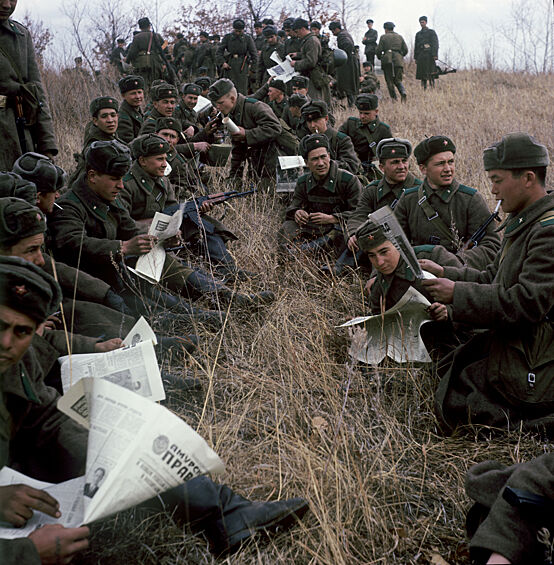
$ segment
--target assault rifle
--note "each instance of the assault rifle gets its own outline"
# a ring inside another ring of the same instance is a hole
[[[498,214],[502,201],[500,200],[497,204],[494,211],[491,214],[468,240],[464,245],[463,250],[465,251],[474,247],[478,245],[485,235],[488,226],[495,220],[500,221],[499,212]]]
[[[435,79],[439,77],[440,75],[444,75],[457,72],[457,69],[450,66],[446,63],[440,60],[436,60],[434,69],[431,73],[431,78]]]

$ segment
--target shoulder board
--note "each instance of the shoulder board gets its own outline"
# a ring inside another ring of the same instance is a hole
[[[474,188],[472,188],[465,185],[460,184],[457,190],[465,194],[472,195],[476,193],[478,191]]]
[[[404,192],[409,191],[407,190],[411,191],[414,189],[419,189],[419,187],[423,182],[421,179],[415,178],[412,185],[404,190]]]
[[[544,227],[554,225],[554,210],[550,210],[544,214],[539,219],[539,221],[540,225]]]
[[[348,116],[348,120],[349,120],[353,121],[357,123],[361,121],[360,119],[354,116],[350,116],[349,118]]]
[[[110,204],[111,207],[116,207],[120,209],[125,209],[125,208],[119,197],[115,197],[117,198],[112,202]]]
[[[374,186],[378,186],[378,185],[380,181],[381,180],[375,179],[377,180],[374,180],[367,185],[367,187]]]
[[[386,128],[390,129],[390,127],[387,123],[380,121],[380,125]]]
[[[420,185],[409,188],[404,191],[404,195],[407,195],[415,192],[416,193],[418,192],[419,186]]]
[[[433,249],[437,246],[430,244],[425,244],[423,245],[413,246],[413,249],[416,254],[424,252],[428,253],[433,251]]]
[[[20,35],[24,35],[24,32],[20,29],[18,28],[21,28],[26,31],[28,31],[28,28],[21,23],[15,20],[9,19],[8,20],[8,25],[12,31]]]
[[[127,172],[122,178],[123,181],[127,181],[132,179],[133,177],[131,173],[132,172]]]
[[[253,98],[249,97],[244,100],[251,103],[253,103],[259,102],[259,100],[254,98]]]
[[[64,196],[68,199],[73,201],[79,203],[81,202],[79,198],[77,197],[73,191],[70,191],[64,194]]]
[[[342,139],[348,138],[349,137],[346,133],[339,131],[337,131],[337,138]]]
[[[345,170],[344,169],[341,173],[341,181],[345,182],[349,182],[355,176],[349,172]]]

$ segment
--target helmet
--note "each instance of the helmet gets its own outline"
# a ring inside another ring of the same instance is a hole
[[[333,50],[333,58],[334,66],[337,67],[343,66],[347,61],[348,57],[345,51],[341,49],[337,48]]]

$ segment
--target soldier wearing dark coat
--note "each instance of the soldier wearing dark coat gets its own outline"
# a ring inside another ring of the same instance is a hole
[[[435,31],[427,27],[427,17],[423,16],[418,20],[422,29],[415,34],[414,57],[417,65],[416,74],[416,79],[420,80],[424,89],[427,89],[427,81],[433,89],[435,85],[435,79],[434,75],[436,66],[435,62],[438,58],[439,41]]]
[[[125,43],[125,39],[117,39],[117,46],[111,51],[109,59],[109,63],[117,69],[120,74],[123,74],[123,63],[126,54]]]
[[[16,1],[8,3],[9,8],[0,10],[0,127],[2,134],[0,141],[0,170],[11,170],[13,164],[18,157],[27,151],[36,151],[51,157],[58,153],[51,116],[43,89],[40,75],[37,65],[31,36],[27,28],[9,18],[16,7]],[[22,84],[31,83],[36,90],[40,107],[33,116],[27,113],[25,125],[22,121],[19,131],[16,122],[16,98],[20,93]]]
[[[152,32],[151,25],[149,18],[141,18],[138,23],[140,32],[135,35],[127,53],[126,62],[132,65],[135,73],[143,78],[148,89],[152,82],[163,78],[163,68],[164,64],[162,56],[162,51],[163,39],[159,34]]]
[[[374,22],[372,19],[368,19],[366,22],[368,29],[365,33],[362,42],[365,47],[364,52],[366,57],[366,61],[370,63],[372,70],[374,67],[374,62],[377,46],[378,34],[377,30],[374,30],[373,27]]]
[[[440,364],[439,373],[442,377],[436,393],[435,405],[437,417],[444,430],[449,432],[458,426],[492,426],[496,428],[541,428],[552,436],[554,418],[552,407],[554,399],[552,381],[553,373],[554,329],[552,325],[554,260],[552,245],[554,234],[554,197],[545,187],[546,171],[549,161],[547,148],[528,134],[520,132],[507,135],[484,151],[484,167],[492,184],[492,192],[508,216],[501,226],[504,236],[500,250],[485,269],[441,267],[429,261],[422,261],[422,268],[440,277],[422,282],[437,301],[452,305],[452,320],[489,330],[477,334],[468,342],[457,349]]]
[[[354,106],[355,98],[359,91],[360,81],[360,63],[359,58],[353,38],[347,31],[342,29],[340,22],[335,21],[330,23],[329,28],[337,40],[337,47],[346,52],[348,58],[346,63],[336,69],[336,74],[337,84],[339,91],[347,95],[348,106]]]
[[[271,56],[277,48],[279,44],[276,26],[266,26],[263,31],[264,43],[261,47],[259,57],[257,69],[257,80],[259,85],[261,86],[266,83],[270,76],[266,70],[276,65],[275,61],[271,57]]]
[[[205,67],[208,75],[213,77],[216,73],[216,62],[212,48],[209,39],[209,33],[202,31],[199,35],[199,43],[197,44],[194,56],[194,72],[198,73],[198,71],[201,67]]]
[[[140,76],[130,75],[121,79],[118,84],[124,101],[119,106],[117,137],[126,143],[130,143],[134,138],[138,136],[143,123],[144,117],[142,110],[142,105],[144,101],[144,80]]]
[[[389,93],[392,99],[397,100],[395,87],[401,95],[402,102],[406,100],[406,92],[402,83],[403,75],[403,59],[408,53],[408,48],[402,36],[394,32],[394,23],[390,22],[385,22],[384,26],[385,34],[380,38],[376,53],[377,57],[381,62],[381,66],[385,75],[385,79]]]
[[[251,36],[244,33],[245,25],[244,20],[238,19],[233,22],[233,32],[225,35],[217,48],[216,63],[220,67],[222,76],[230,79],[236,87],[238,92],[245,95],[248,93],[248,83],[249,69],[251,68],[255,71],[258,55],[254,42]]]

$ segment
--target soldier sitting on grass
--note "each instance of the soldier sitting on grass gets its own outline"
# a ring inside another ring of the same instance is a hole
[[[144,101],[144,79],[136,75],[130,75],[120,79],[118,84],[123,100],[120,106],[118,119],[117,136],[126,143],[130,143],[134,138],[138,136],[144,119],[142,108]]]

